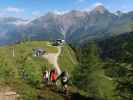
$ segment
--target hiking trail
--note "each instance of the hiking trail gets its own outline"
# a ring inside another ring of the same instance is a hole
[[[12,89],[5,87],[7,88],[0,88],[0,100],[17,100],[17,98],[19,95],[18,96],[16,92],[11,90]]]
[[[61,69],[59,68],[58,59],[61,53],[61,51],[62,47],[60,46],[56,47],[58,48],[58,52],[56,53],[48,53],[43,55],[42,57],[48,60],[49,63],[52,64],[57,71],[58,75],[62,74],[61,73]]]

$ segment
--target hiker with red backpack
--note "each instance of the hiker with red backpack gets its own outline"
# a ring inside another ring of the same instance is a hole
[[[52,86],[56,86],[57,74],[57,73],[56,69],[52,69],[50,72],[50,76],[51,84]]]

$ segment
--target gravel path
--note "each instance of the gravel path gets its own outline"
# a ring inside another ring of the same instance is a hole
[[[56,47],[58,48],[58,52],[56,53],[50,53],[43,55],[43,58],[47,59],[49,63],[53,65],[54,69],[55,67],[59,76],[61,74],[61,70],[58,63],[58,59],[61,53],[61,47],[59,46],[60,47]]]
[[[8,88],[3,88],[1,89],[0,90],[0,100],[17,100],[18,95],[17,94],[17,93],[13,91]]]

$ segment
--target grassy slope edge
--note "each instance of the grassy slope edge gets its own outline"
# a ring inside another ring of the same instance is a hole
[[[56,47],[50,46],[49,47],[49,42],[45,41],[32,41],[34,42],[29,42],[13,45],[8,46],[4,46],[0,47],[0,84],[5,86],[9,86],[16,90],[22,97],[25,100],[35,100],[37,99],[38,91],[38,87],[39,89],[42,83],[42,71],[46,69],[46,68],[50,69],[52,66],[45,59],[38,57],[34,57],[32,53],[32,49],[35,48],[42,48],[48,52],[51,53],[56,53],[58,49]],[[59,59],[59,60],[61,67],[62,70],[66,68],[63,66],[67,63],[68,64],[70,64],[69,68],[74,66],[71,61],[71,60],[68,59],[76,59],[75,55],[73,55],[72,50],[69,46],[65,46],[64,48],[63,46],[63,53],[61,54],[64,59]],[[56,98],[57,96],[57,99],[61,100],[64,98],[58,94],[53,92],[46,88],[39,92],[42,96],[43,98],[48,99]],[[13,57],[12,51],[14,47],[15,53],[15,57]],[[69,56],[67,56],[67,55],[69,51]],[[43,93],[44,93],[43,95],[41,94]],[[73,58],[68,58],[71,57]],[[72,67],[71,69],[73,69]],[[45,97],[44,95],[45,94]]]

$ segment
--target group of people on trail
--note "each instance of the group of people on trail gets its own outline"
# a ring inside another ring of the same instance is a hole
[[[51,84],[53,84],[51,85],[56,84],[57,77],[57,73],[55,69],[53,69],[49,72],[48,70],[45,71],[43,75],[44,81],[47,85]]]
[[[63,87],[64,92],[67,92],[68,83],[69,79],[68,77],[68,73],[64,71],[58,76],[56,69],[52,69],[50,72],[46,70],[44,73],[43,77],[46,84],[49,85],[56,86],[57,84],[57,80],[59,80],[60,78],[61,82],[61,83]]]

